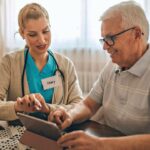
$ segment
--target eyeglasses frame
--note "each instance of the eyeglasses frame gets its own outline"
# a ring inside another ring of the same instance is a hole
[[[122,34],[132,29],[135,29],[137,27],[131,27],[133,28],[129,28],[120,32],[113,35],[107,36],[104,38],[99,39],[100,43],[105,43],[109,46],[113,46],[115,44],[115,40],[117,36]],[[106,38],[107,40],[107,38],[111,39],[112,43],[113,44],[109,44],[106,39],[105,41]],[[142,34],[144,34],[143,32]]]

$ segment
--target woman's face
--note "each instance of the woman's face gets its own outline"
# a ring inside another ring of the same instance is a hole
[[[24,39],[25,39],[27,44],[29,48],[29,50],[31,53],[38,54],[42,54],[46,52],[47,52],[48,49],[51,43],[51,33],[49,24],[46,18],[42,17],[38,18],[40,19],[30,19],[26,22],[25,27],[24,31],[23,29],[23,33],[22,35]]]

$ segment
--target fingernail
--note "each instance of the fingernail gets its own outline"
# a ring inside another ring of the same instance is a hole
[[[30,107],[30,103],[28,103],[28,107]]]
[[[36,105],[35,104],[34,100],[32,103],[32,106]]]
[[[38,98],[33,99],[35,100],[35,103],[39,106],[37,107],[42,107],[41,103],[36,99]]]
[[[37,106],[35,106],[35,108],[37,111],[41,110],[41,108]]]

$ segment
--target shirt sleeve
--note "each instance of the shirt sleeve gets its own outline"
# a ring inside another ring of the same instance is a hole
[[[16,103],[11,101],[6,101],[6,99],[9,87],[10,81],[10,73],[11,75],[10,69],[11,71],[10,67],[10,65],[11,67],[9,58],[7,55],[5,56],[1,59],[0,66],[0,120],[13,120],[17,118],[14,107],[14,103]]]
[[[100,73],[100,74],[97,80],[94,84],[89,94],[89,97],[101,105],[102,105],[103,99],[104,91],[106,84],[107,81],[109,77],[110,72],[112,67],[112,63],[110,62],[108,62],[104,67]]]

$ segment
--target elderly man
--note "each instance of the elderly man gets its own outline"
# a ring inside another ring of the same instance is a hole
[[[101,28],[101,35],[103,38],[99,40],[103,45],[103,49],[109,53],[112,60],[104,68],[88,96],[84,101],[79,103],[73,109],[68,112],[59,109],[49,116],[49,120],[55,119],[56,123],[60,125],[63,129],[69,126],[73,123],[78,123],[90,118],[100,108],[100,122],[110,126],[129,136],[106,138],[88,136],[85,132],[77,131],[66,134],[59,139],[58,142],[62,147],[68,147],[74,150],[84,149],[85,150],[124,150],[150,150],[150,129],[150,55],[150,49],[148,44],[149,28],[148,21],[141,7],[136,3],[132,1],[122,2],[107,9],[101,18],[102,23]]]

